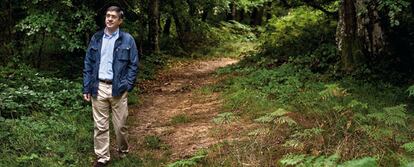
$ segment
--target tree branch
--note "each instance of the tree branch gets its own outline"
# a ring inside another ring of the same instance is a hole
[[[323,12],[327,15],[332,17],[336,19],[340,18],[339,17],[338,11],[334,12],[329,11],[321,6],[321,5],[317,3],[313,0],[303,0],[303,2],[307,5],[311,7],[319,10]]]

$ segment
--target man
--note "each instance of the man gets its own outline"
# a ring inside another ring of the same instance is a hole
[[[119,27],[123,21],[124,14],[119,6],[111,6],[107,8],[105,18],[105,29],[95,33],[91,39],[84,61],[83,80],[83,98],[87,101],[92,101],[92,106],[94,122],[94,152],[98,156],[94,166],[104,166],[109,162],[110,158],[109,145],[110,145],[109,132],[109,113],[112,112],[112,120],[116,136],[117,150],[122,158],[129,150],[127,139],[127,133],[126,122],[128,114],[127,97],[127,93],[133,89],[136,77],[138,60],[138,53],[134,39],[131,35],[120,30]]]

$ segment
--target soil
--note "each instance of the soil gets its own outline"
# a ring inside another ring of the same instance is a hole
[[[186,62],[175,63],[172,68],[161,71],[154,80],[139,83],[141,92],[139,105],[130,107],[129,128],[131,151],[141,153],[149,150],[146,143],[145,136],[155,136],[160,139],[160,144],[163,149],[156,149],[151,152],[158,152],[159,156],[168,151],[168,156],[170,160],[176,160],[191,156],[198,150],[202,148],[207,148],[223,140],[241,140],[236,136],[249,126],[244,125],[241,120],[226,124],[217,124],[212,121],[221,111],[222,102],[219,97],[219,92],[209,91],[203,92],[202,87],[209,85],[214,84],[221,79],[214,74],[215,69],[239,62],[238,60],[229,58],[219,58],[214,60],[198,60]]]

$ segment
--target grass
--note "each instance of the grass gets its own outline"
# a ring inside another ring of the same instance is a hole
[[[152,149],[160,149],[162,145],[162,141],[161,140],[158,136],[151,135],[149,136],[145,136],[144,141],[146,147]]]
[[[191,122],[191,118],[190,118],[185,114],[180,114],[178,115],[177,115],[171,118],[171,121],[170,121],[172,125],[182,124]]]

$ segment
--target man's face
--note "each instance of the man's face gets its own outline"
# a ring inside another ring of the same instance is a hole
[[[116,11],[108,11],[106,12],[105,21],[106,27],[111,30],[115,30],[121,25],[122,21],[122,20],[119,15]]]

